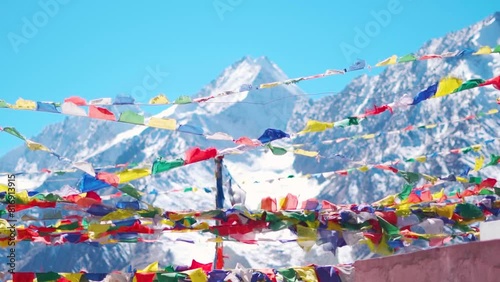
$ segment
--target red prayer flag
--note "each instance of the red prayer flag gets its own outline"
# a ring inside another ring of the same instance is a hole
[[[156,273],[135,273],[135,277],[137,282],[153,282],[155,277]]]
[[[116,121],[115,115],[112,112],[105,108],[95,106],[91,105],[93,106],[89,106],[89,112],[88,116],[92,118],[101,119],[107,120]]]
[[[191,265],[189,269],[192,270],[192,269],[196,269],[200,268],[205,272],[210,272],[212,269],[213,263],[208,263],[206,264],[200,263],[193,259]]]
[[[234,141],[236,144],[241,145],[253,146],[254,147],[259,146],[261,145],[260,141],[257,140],[257,141],[251,139],[247,137],[242,137]]]
[[[34,282],[32,281],[36,278],[35,273],[27,272],[14,272],[13,275],[13,281],[18,282]]]
[[[322,204],[322,208],[326,210],[333,210],[335,211],[339,208],[336,205],[325,200],[324,200],[320,203]]]
[[[389,223],[393,225],[397,226],[397,216],[395,212],[391,211],[386,211],[388,212],[375,212],[375,214],[383,219]]]
[[[393,113],[393,111],[391,107],[387,105],[385,105],[378,107],[375,105],[374,104],[374,109],[366,110],[365,112],[365,116],[376,115],[380,114],[388,110],[392,113]]]
[[[488,178],[484,180],[483,180],[479,185],[480,190],[482,188],[490,188],[494,187],[497,182],[497,180],[496,179]]]
[[[284,201],[281,207],[279,207],[283,210],[295,210],[297,207],[298,203],[298,199],[296,196],[289,193],[288,193],[284,200]]]
[[[214,158],[217,156],[217,150],[214,148],[209,148],[205,150],[200,149],[199,147],[194,147],[196,148],[192,148],[187,151],[186,152],[185,164],[189,164],[198,162]]]
[[[276,210],[276,200],[270,197],[266,197],[261,200],[261,209],[266,211],[275,212]]]
[[[439,58],[443,58],[441,57],[443,56],[434,54],[430,54],[428,55],[424,55],[419,58],[419,60],[425,60]]]
[[[379,169],[392,171],[394,173],[398,173],[398,169],[395,168],[387,165],[379,164],[380,165],[375,165],[374,167]]]
[[[119,178],[116,174],[112,173],[105,172],[102,172],[98,173],[96,178],[114,187],[118,187],[119,182]]]
[[[77,96],[74,96],[67,98],[63,101],[65,102],[69,102],[73,103],[78,106],[83,106],[87,104],[85,99],[82,98]]]
[[[495,88],[499,90],[500,90],[500,76],[499,76],[492,78],[488,80],[481,84],[480,85],[480,86],[484,86],[491,85]]]

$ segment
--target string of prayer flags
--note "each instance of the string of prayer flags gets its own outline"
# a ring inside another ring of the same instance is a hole
[[[343,127],[354,125],[359,125],[359,122],[368,116],[378,115],[386,111],[393,112],[393,107],[414,106],[425,100],[432,98],[437,98],[460,92],[466,90],[491,85],[500,90],[500,75],[486,81],[478,79],[474,79],[463,82],[461,79],[453,77],[446,77],[442,79],[437,83],[430,86],[416,95],[411,102],[404,100],[395,101],[386,105],[376,106],[372,109],[367,110],[364,114],[349,117],[339,121],[327,123],[314,120],[308,121],[304,129],[297,134],[303,134],[313,132],[321,132],[334,127],[334,126]]]
[[[329,144],[338,143],[350,140],[366,139],[370,139],[385,135],[397,134],[424,129],[433,129],[438,126],[451,124],[465,121],[474,120],[478,121],[482,118],[491,116],[499,113],[499,109],[491,109],[485,112],[480,112],[457,119],[437,123],[433,124],[425,124],[409,125],[402,129],[393,130],[389,131],[381,131],[373,133],[358,135],[347,137],[342,137],[334,139],[320,141],[320,143],[325,144]],[[303,146],[306,144],[293,144],[294,147]]]
[[[295,84],[301,81],[323,78],[333,75],[344,74],[347,72],[361,70],[367,68],[372,68],[372,66],[366,64],[365,60],[358,60],[349,67],[337,70],[328,69],[323,73],[308,76],[289,79],[282,81],[264,83],[255,86],[251,85],[241,85],[238,89],[225,91],[214,95],[192,99],[189,96],[181,95],[172,103],[177,104],[202,103],[218,97],[222,97],[254,90],[266,89],[283,85]],[[488,46],[482,46],[476,51],[466,49],[461,51],[447,52],[440,55],[432,54],[424,55],[418,58],[413,54],[409,54],[398,58],[395,54],[383,61],[376,64],[375,67],[382,67],[402,63],[406,63],[420,60],[439,59],[445,59],[455,57],[462,57],[472,55],[487,55],[499,53],[500,45],[498,45],[493,49]],[[122,95],[115,98],[114,101],[110,98],[105,98],[95,99],[87,103],[85,99],[77,96],[73,96],[65,99],[63,104],[72,104],[78,106],[92,106],[115,105],[165,105],[170,103],[165,94],[160,94],[150,99],[149,103],[136,103],[132,97]],[[30,110],[34,110],[38,107],[38,103],[44,103],[20,99],[14,105],[10,105],[0,100],[0,108],[8,108]],[[62,103],[45,102],[46,106],[41,105],[41,111],[57,112],[51,105],[58,106]]]
[[[439,220],[445,214],[450,217],[457,216],[465,220],[456,222],[442,222],[450,229],[467,229],[470,224],[500,214],[500,200],[490,193],[473,204],[470,200],[465,202],[461,198],[482,195],[484,191],[492,191],[497,180],[487,179],[459,195],[445,196],[442,192],[431,196],[427,186],[417,187],[408,192],[408,185],[397,195],[401,202],[390,201],[383,205],[379,202],[373,205],[336,205],[323,201],[320,208],[318,200],[307,200],[311,203],[316,202],[309,210],[264,210],[250,211],[243,209],[216,210],[200,212],[183,212],[155,211],[150,207],[142,209],[138,202],[118,202],[115,208],[102,205],[97,195],[90,193],[87,197],[98,199],[88,208],[82,207],[96,219],[89,225],[84,218],[72,216],[61,220],[55,225],[41,226],[34,224],[16,227],[16,241],[30,241],[51,244],[48,236],[61,243],[80,243],[89,240],[96,240],[104,243],[106,238],[113,238],[110,242],[130,242],[130,238],[120,234],[154,234],[158,232],[191,231],[209,232],[222,237],[243,238],[240,235],[268,229],[274,231],[288,229],[297,234],[297,243],[307,251],[317,242],[321,245],[334,239],[324,231],[335,231],[341,236],[348,236],[352,230],[362,231],[376,252],[388,254],[399,248],[402,239],[408,242],[415,240],[458,236],[457,230],[446,233],[442,227],[438,233],[425,227],[428,222]],[[153,226],[150,221],[135,218],[136,216],[153,218],[160,216],[165,218]],[[413,230],[418,227],[427,230],[416,237],[404,230]],[[221,224],[210,226],[202,220],[219,220]],[[2,224],[5,220],[0,218],[0,232],[7,230],[7,224]],[[290,208],[294,206],[295,197],[287,195],[286,201],[291,200]],[[8,247],[6,238],[0,238],[0,245]],[[135,236],[134,242],[141,242],[140,237]],[[383,239],[373,240],[373,235]],[[436,202],[436,205],[423,205]],[[288,206],[281,202],[281,207]],[[421,213],[424,206],[426,213]],[[318,241],[318,237],[324,238]]]
[[[192,282],[240,281],[260,281],[273,282],[280,281],[291,282],[298,281],[315,282],[338,282],[351,280],[354,267],[351,265],[329,265],[319,266],[315,265],[299,267],[293,267],[285,269],[247,269],[243,267],[238,263],[234,269],[227,270],[219,269],[212,269],[211,262],[209,270],[205,267],[194,267],[195,263],[200,264],[194,260],[191,266],[173,266],[161,267],[155,262],[143,269],[139,270],[126,272],[120,271],[114,271],[110,273],[90,273],[83,271],[78,273],[34,272],[16,272],[12,274],[13,281],[30,282],[71,281],[110,281],[157,282],[184,281],[187,279]]]

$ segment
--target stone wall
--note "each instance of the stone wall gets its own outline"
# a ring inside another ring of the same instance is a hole
[[[496,282],[500,281],[500,240],[477,242],[465,244],[431,249],[414,253],[360,261],[355,262],[355,282],[414,282],[421,281],[456,282],[467,281]]]

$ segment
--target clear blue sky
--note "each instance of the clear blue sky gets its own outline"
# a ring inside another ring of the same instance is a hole
[[[1,73],[0,98],[12,103],[19,97],[42,101],[61,101],[68,96],[77,95],[87,98],[114,97],[120,93],[130,93],[136,86],[140,86],[150,67],[169,74],[160,78],[147,97],[163,92],[174,98],[182,94],[193,94],[217,76],[224,68],[246,55],[257,57],[264,55],[276,63],[291,77],[320,73],[329,68],[347,67],[357,56],[372,64],[393,54],[403,55],[416,50],[427,40],[470,25],[500,10],[500,1],[486,0],[467,1],[463,0],[418,1],[414,0],[306,1],[264,0],[148,1],[48,0],[35,1],[1,0],[0,5],[0,67]],[[63,120],[63,116],[46,113],[35,113],[2,109],[0,116],[0,126],[14,126],[28,137],[35,135],[47,124]],[[358,49],[359,54],[347,57],[341,49],[342,43],[355,46],[356,27],[364,30],[377,20],[373,13],[382,10],[391,14],[391,18],[370,36],[367,44]],[[301,87],[308,92],[341,91],[351,77],[333,77],[301,83]],[[0,134],[0,155],[20,144],[20,140],[8,135]]]

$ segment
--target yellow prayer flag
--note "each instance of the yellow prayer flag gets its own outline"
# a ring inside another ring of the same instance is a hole
[[[137,272],[142,273],[154,273],[158,272],[159,266],[159,265],[158,261],[156,261],[147,266],[143,269],[142,270],[138,270]]]
[[[161,118],[151,117],[147,125],[151,127],[160,128],[170,130],[176,130],[177,126],[176,121],[175,119],[165,119]]]
[[[149,104],[169,104],[169,101],[167,97],[163,94],[160,94],[154,97],[155,98],[150,99]]]
[[[482,145],[480,144],[474,144],[476,145],[472,145],[471,148],[474,150],[472,151],[478,152],[480,149],[481,151]]]
[[[3,184],[0,184],[0,192],[7,192],[8,190],[8,186]]]
[[[14,196],[20,203],[25,204],[29,203],[29,196],[27,190],[23,190],[15,194]]]
[[[492,52],[492,50],[490,46],[483,46],[476,52],[472,54],[475,55],[482,55],[491,54]]]
[[[209,224],[206,222],[202,222],[200,223],[193,227],[195,228],[192,229],[199,230],[206,230],[210,228]]]
[[[199,269],[190,270],[183,272],[187,274],[192,282],[205,282],[209,279],[208,278],[201,268],[197,268]]]
[[[328,221],[327,226],[327,230],[342,231],[342,227],[337,223],[332,221]]]
[[[300,267],[294,268],[295,271],[302,281],[307,282],[318,282],[318,278],[317,278],[315,270],[313,267],[308,266],[306,267]]]
[[[397,60],[397,56],[395,55],[392,56],[376,64],[377,68],[379,66],[384,66],[396,64]]]
[[[84,273],[60,273],[63,277],[71,282],[78,282],[80,281],[83,274]]]
[[[437,182],[438,180],[438,178],[434,176],[423,174],[421,174],[424,178],[425,179],[430,182],[433,183]]]
[[[121,210],[117,210],[110,213],[101,218],[101,221],[105,221],[116,220],[126,219],[131,217],[135,215],[134,211],[128,210],[123,210],[119,209]]]
[[[371,139],[375,137],[375,134],[368,134],[361,136],[363,139]]]
[[[90,225],[89,223],[88,230],[90,234],[91,232],[90,236],[91,238],[95,238],[99,236],[102,233],[106,232],[111,226],[111,224],[95,224],[91,223]]]
[[[138,179],[147,176],[151,174],[151,170],[149,169],[144,169],[138,168],[140,169],[129,169],[116,173],[119,179],[119,184],[127,183],[136,179]]]
[[[52,151],[46,147],[42,144],[37,143],[30,140],[26,140],[26,144],[29,149],[33,151],[36,151],[38,150],[50,152]]]
[[[319,153],[314,151],[308,151],[301,149],[296,149],[295,151],[294,149],[294,154],[303,155],[309,157],[314,157],[318,156]]]
[[[301,134],[313,132],[319,132],[324,131],[328,129],[330,129],[334,127],[334,123],[325,122],[321,122],[316,120],[308,120],[306,126],[302,131],[298,132],[298,134]]]
[[[456,205],[457,204],[451,204],[453,205],[449,205],[442,207],[436,207],[436,213],[440,216],[447,217],[445,218],[451,219],[451,218],[453,215]]]
[[[160,222],[163,224],[170,226],[175,226],[175,223],[173,221],[166,219],[162,219]]]
[[[498,113],[500,111],[497,109],[492,109],[488,111],[487,114],[490,115]]]
[[[427,129],[431,129],[437,127],[437,124],[428,124],[430,125],[425,125],[426,130]]]
[[[213,237],[215,238],[211,238],[207,239],[207,242],[218,243],[223,243],[224,241],[222,237]]]
[[[467,183],[468,181],[469,180],[463,177],[456,176],[456,180],[459,182],[463,183]]]
[[[307,252],[310,250],[315,243],[317,239],[317,230],[312,228],[306,227],[299,225],[297,225],[297,237],[298,235],[297,242],[301,248]]]
[[[373,203],[372,205],[381,206],[390,206],[394,205],[395,201],[395,195],[390,195],[378,201]]]
[[[373,243],[370,239],[364,239],[364,241],[360,241],[368,245],[368,246],[373,253],[376,253],[382,255],[388,255],[392,254],[392,252],[389,248],[388,244],[387,243],[387,235],[384,234],[378,246]]]
[[[358,171],[365,172],[369,170],[369,167],[365,165],[366,166],[363,166],[356,169],[360,170]]]
[[[477,157],[475,160],[475,162],[474,171],[478,171],[483,167],[484,161],[484,156],[480,155],[482,156]]]
[[[427,159],[427,157],[425,156],[417,156],[419,157],[415,157],[415,160],[421,163],[425,162]]]
[[[21,98],[19,98],[14,105],[11,105],[11,108],[16,109],[30,110],[34,110],[38,107],[37,106],[36,102],[29,100],[25,100]]]
[[[275,87],[279,85],[281,83],[279,82],[275,82],[271,83],[268,83],[262,84],[258,87],[262,89]]]
[[[453,77],[448,77],[440,80],[436,94],[432,97],[434,98],[438,97],[442,97],[450,94],[455,90],[461,86],[463,82],[461,79]]]
[[[432,194],[432,199],[434,200],[438,200],[442,198],[445,194],[444,193],[444,189],[439,190],[441,191]]]

